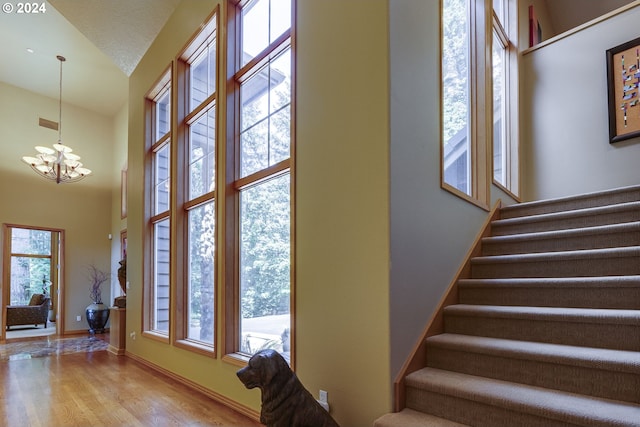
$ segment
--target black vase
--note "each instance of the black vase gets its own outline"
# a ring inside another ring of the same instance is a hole
[[[109,318],[110,313],[109,309],[107,305],[103,303],[93,303],[86,307],[86,316],[89,326],[89,332],[92,334],[105,332],[105,326]]]

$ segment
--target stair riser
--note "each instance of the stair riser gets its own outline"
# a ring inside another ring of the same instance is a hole
[[[430,344],[427,349],[427,363],[429,367],[502,380],[593,396],[631,402],[640,403],[640,374],[613,371],[604,369],[597,369],[531,360],[525,358],[519,359],[439,347]]]
[[[630,275],[640,275],[640,262],[637,256],[631,254],[627,256],[597,258],[569,259],[561,257],[531,262],[512,261],[506,262],[472,262],[472,277],[477,279],[492,278],[518,278],[569,277],[607,276]]]
[[[407,387],[406,403],[407,407],[461,423],[471,425],[475,427],[511,427],[515,426],[524,427],[575,427],[579,425],[515,411],[483,403],[411,387]]]
[[[589,208],[629,202],[640,201],[640,188],[636,187],[603,196],[598,195],[565,201],[554,201],[532,205],[524,204],[511,206],[501,212],[503,218],[509,218],[558,212],[562,211]]]
[[[506,287],[486,288],[459,288],[460,304],[514,306],[562,307],[585,308],[632,309],[640,309],[640,287],[632,288],[626,287],[622,288],[608,287],[598,288],[594,286],[586,288],[563,287],[551,288],[510,288]]]
[[[445,332],[469,335],[549,343],[621,350],[640,351],[640,324],[589,323],[575,321],[553,321],[544,319],[499,318],[475,316],[471,317],[445,314]]]
[[[597,249],[619,247],[640,246],[640,230],[629,232],[623,232],[612,234],[580,235],[568,238],[559,237],[542,240],[530,240],[504,242],[488,239],[482,243],[482,252],[484,256],[498,255],[550,252],[591,249]]]
[[[492,235],[497,236],[548,231],[553,231],[615,224],[626,223],[640,220],[640,209],[633,209],[631,210],[623,210],[599,215],[577,216],[570,216],[565,218],[553,219],[546,221],[528,221],[513,223],[505,223],[497,222],[492,225]]]

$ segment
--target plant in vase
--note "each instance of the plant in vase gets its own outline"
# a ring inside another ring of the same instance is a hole
[[[90,297],[92,302],[86,309],[86,316],[89,327],[90,334],[100,333],[104,333],[106,324],[109,318],[109,309],[107,305],[102,302],[102,295],[101,286],[109,280],[109,274],[99,269],[92,264],[89,268],[90,292]]]

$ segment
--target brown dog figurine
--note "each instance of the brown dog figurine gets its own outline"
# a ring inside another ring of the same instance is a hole
[[[251,357],[247,366],[237,371],[237,375],[243,384],[249,389],[258,387],[262,394],[262,404],[260,422],[270,427],[340,427],[329,414],[304,387],[285,360],[278,352],[269,349],[260,351]]]

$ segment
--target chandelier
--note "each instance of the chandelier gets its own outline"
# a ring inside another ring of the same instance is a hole
[[[58,55],[57,58],[60,62],[60,83],[58,137],[58,142],[54,144],[52,148],[41,146],[34,147],[38,153],[34,157],[28,156],[21,157],[23,161],[31,166],[34,171],[44,178],[60,183],[76,182],[91,174],[91,170],[84,168],[80,161],[80,157],[72,152],[72,148],[66,145],[62,144],[61,132],[62,126],[62,63],[67,60],[62,56]]]

